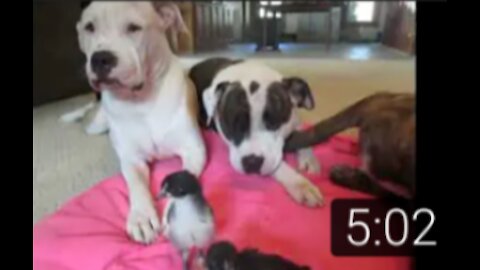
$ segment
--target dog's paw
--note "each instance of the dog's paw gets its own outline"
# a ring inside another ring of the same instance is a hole
[[[317,158],[313,155],[300,155],[298,159],[298,163],[299,169],[306,172],[310,174],[316,174],[320,173],[321,169],[321,166]]]
[[[145,205],[141,207],[132,207],[128,216],[127,221],[127,231],[131,238],[137,242],[148,244],[152,243],[157,237],[162,228],[161,224],[159,219],[155,208],[153,204]]]
[[[86,127],[85,132],[89,135],[99,135],[107,132],[108,130],[108,124],[107,126],[106,122],[92,122]]]
[[[323,206],[324,202],[324,197],[320,190],[307,179],[302,177],[296,180],[297,181],[292,181],[286,185],[284,185],[287,191],[292,197],[295,201],[301,204],[305,205],[309,207],[314,207]]]

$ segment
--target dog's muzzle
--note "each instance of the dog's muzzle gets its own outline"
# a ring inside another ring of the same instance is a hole
[[[95,73],[99,81],[107,79],[110,73],[114,67],[118,64],[118,60],[117,58],[112,52],[108,51],[97,51],[91,56],[91,60],[90,62],[91,66],[91,70]]]
[[[264,160],[263,156],[249,155],[244,157],[243,157],[241,162],[245,172],[248,174],[255,173],[259,173],[262,167]]]

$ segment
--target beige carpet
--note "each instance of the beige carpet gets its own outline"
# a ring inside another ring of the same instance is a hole
[[[61,114],[92,99],[92,95],[84,95],[33,109],[33,185],[34,189],[33,198],[33,222],[56,209],[69,198],[85,190],[100,180],[117,172],[118,168],[117,161],[106,136],[89,136],[84,133],[84,123],[68,124],[59,123],[58,118]],[[401,60],[380,60],[358,61],[341,60],[273,59],[266,58],[262,60],[278,69],[286,75],[294,75],[303,77],[308,81],[315,95],[316,107],[312,112],[302,112],[302,117],[307,121],[318,121],[334,113],[351,103],[363,97],[379,90],[388,90],[396,92],[414,92],[415,82],[415,63],[413,59]],[[191,65],[191,61],[187,61],[185,65]]]

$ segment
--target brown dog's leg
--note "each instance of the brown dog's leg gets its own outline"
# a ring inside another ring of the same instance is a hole
[[[330,177],[333,182],[338,185],[343,186],[348,188],[380,197],[389,197],[391,196],[390,192],[386,191],[374,182],[368,174],[361,170],[357,168],[352,167],[345,165],[339,165],[332,167],[330,173]]]

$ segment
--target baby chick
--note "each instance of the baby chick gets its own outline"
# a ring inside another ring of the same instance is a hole
[[[192,248],[196,248],[201,252],[209,244],[214,235],[215,228],[214,223],[213,212],[207,201],[202,194],[202,189],[199,182],[194,175],[184,170],[169,175],[165,178],[161,186],[161,190],[160,197],[167,197],[167,205],[163,215],[162,222],[164,230],[164,235],[174,244],[181,254],[183,263],[183,269],[188,270],[187,262]]]

